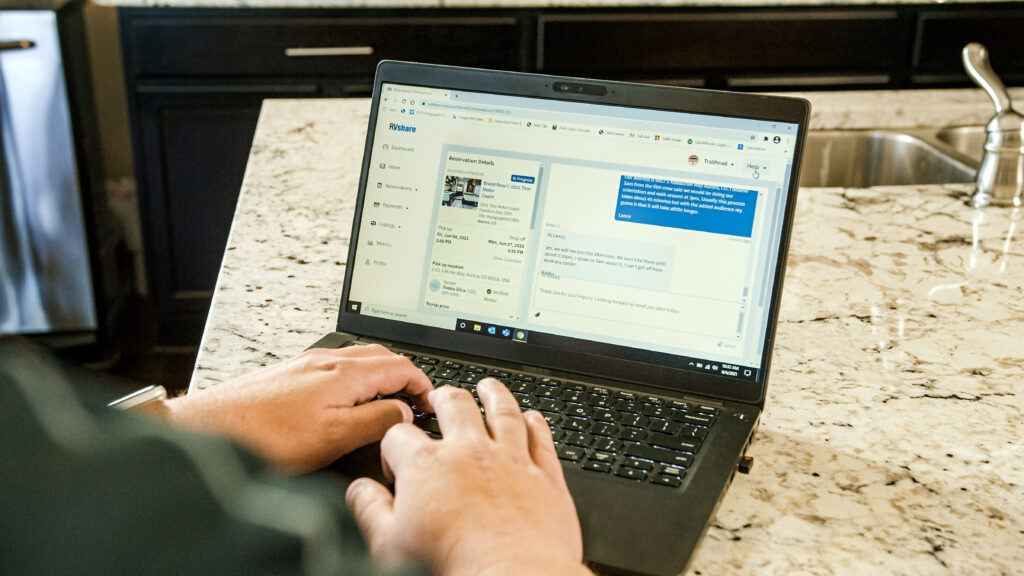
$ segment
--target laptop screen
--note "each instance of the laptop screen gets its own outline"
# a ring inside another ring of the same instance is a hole
[[[644,351],[665,365],[741,380],[756,380],[761,365],[799,126],[792,123],[385,83],[381,86],[350,273],[350,284],[343,312],[464,333],[482,339],[502,339],[512,344],[611,354]]]

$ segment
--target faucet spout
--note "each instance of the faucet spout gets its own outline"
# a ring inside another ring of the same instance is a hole
[[[963,64],[968,74],[992,99],[995,106],[995,113],[986,127],[987,135],[983,160],[977,174],[977,187],[972,199],[975,206],[982,207],[987,205],[1008,206],[1021,206],[1024,187],[1024,117],[1014,109],[1009,95],[1005,87],[990,65],[987,51],[983,45],[970,42],[962,51]]]

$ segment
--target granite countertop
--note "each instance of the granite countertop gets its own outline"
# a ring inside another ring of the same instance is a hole
[[[357,8],[361,7],[386,8],[404,8],[413,7],[428,8],[491,7],[498,8],[531,7],[678,7],[791,6],[848,5],[895,5],[928,3],[941,4],[1003,2],[1014,2],[1019,0],[807,0],[94,0],[96,4],[123,7],[207,7],[230,8]]]
[[[690,574],[1010,574],[1024,567],[1024,248],[1022,211],[1005,208],[972,209],[965,204],[971,185],[801,189],[765,413],[750,454],[757,460],[750,476],[738,475],[692,565]],[[333,329],[339,303],[368,111],[368,100],[266,101],[262,112],[192,384],[193,391],[297,353]],[[981,124],[992,112],[980,90],[957,91],[805,94],[815,104],[812,128]]]

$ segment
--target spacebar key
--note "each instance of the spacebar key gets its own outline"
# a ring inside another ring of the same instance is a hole
[[[662,449],[639,445],[629,445],[625,451],[626,455],[638,458],[684,467],[689,467],[692,463],[692,456],[688,454]]]

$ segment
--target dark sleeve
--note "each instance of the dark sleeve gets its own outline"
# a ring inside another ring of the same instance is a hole
[[[376,574],[357,528],[344,504],[342,488],[321,478],[284,478],[235,445],[224,438],[188,434],[141,416],[90,405],[77,396],[76,376],[72,376],[21,339],[0,336],[0,552],[0,574],[153,575]]]

